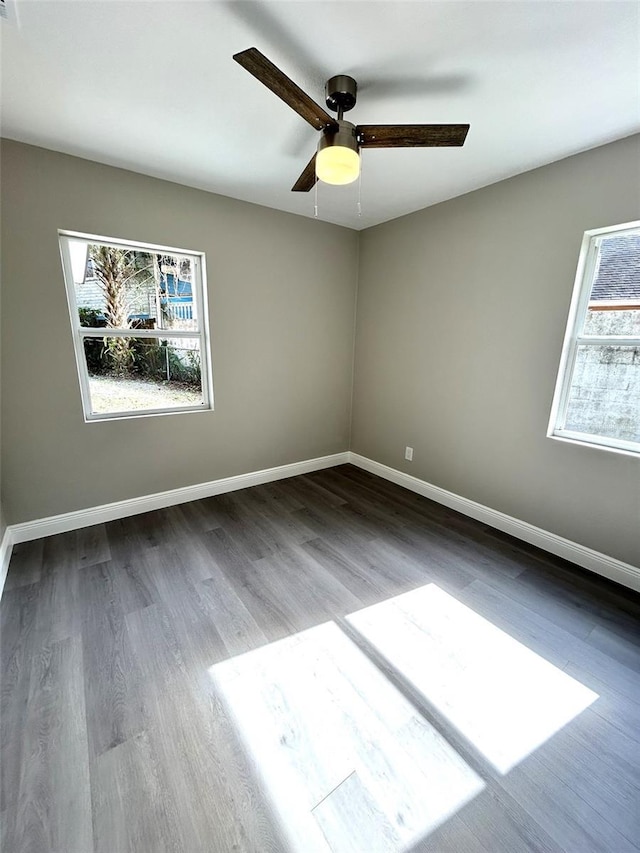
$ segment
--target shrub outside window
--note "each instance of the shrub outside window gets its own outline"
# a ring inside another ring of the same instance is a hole
[[[70,232],[59,232],[59,237],[85,421],[160,414],[209,410],[213,408],[212,384],[208,339],[204,255],[196,252]]]
[[[640,456],[640,221],[614,227],[587,231],[584,236],[548,431],[549,436]]]

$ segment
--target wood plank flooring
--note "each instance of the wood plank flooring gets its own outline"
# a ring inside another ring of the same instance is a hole
[[[624,853],[640,850],[640,597],[359,469],[343,466],[16,546],[1,603],[0,809],[2,853],[241,853],[307,853],[311,848],[295,822],[293,803],[308,803],[318,850],[453,853]],[[537,673],[554,667],[551,681],[528,682],[512,669],[509,680],[547,711],[563,692],[552,685],[577,683],[588,690],[548,737],[527,733],[523,692],[507,700],[509,666],[522,666],[538,655]],[[474,691],[485,728],[492,709],[506,735],[496,754],[523,738],[527,748],[496,762],[475,744]],[[446,639],[453,615],[464,610],[489,622],[494,667],[471,665],[478,648],[473,620]],[[396,624],[394,649],[387,647],[380,621],[388,618],[389,599],[416,591],[402,612],[411,625]],[[302,643],[313,679],[286,677],[288,655]],[[460,778],[479,781],[456,801],[450,767],[468,768]],[[246,728],[255,715],[285,740],[267,743],[263,731]],[[430,589],[441,597],[440,628],[426,603]],[[524,648],[503,664],[501,648],[512,649],[510,637]],[[409,804],[410,819],[391,806],[396,797]],[[442,655],[448,655],[457,677],[448,682]],[[384,726],[367,717],[366,708],[384,713]],[[434,816],[435,802],[453,803]],[[397,646],[404,634],[416,643]],[[312,712],[325,701],[325,714]]]

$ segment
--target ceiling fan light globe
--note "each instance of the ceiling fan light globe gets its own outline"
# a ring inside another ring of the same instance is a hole
[[[332,185],[344,185],[354,182],[358,178],[360,171],[360,158],[358,152],[350,148],[337,145],[331,145],[320,150],[316,157],[316,174],[319,180]]]

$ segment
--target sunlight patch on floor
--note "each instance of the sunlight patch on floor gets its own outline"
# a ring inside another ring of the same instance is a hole
[[[353,642],[333,623],[327,623],[213,666],[210,673],[243,738],[292,851],[348,853],[398,853],[445,821],[484,787],[483,781]]]
[[[501,773],[507,772],[597,699],[596,694],[433,584],[430,584],[351,614],[347,620],[384,658],[397,671]]]

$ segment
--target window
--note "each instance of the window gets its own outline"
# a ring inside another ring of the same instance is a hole
[[[206,289],[204,285],[204,254],[68,232],[60,232],[60,244],[85,420],[89,421],[157,414],[209,410],[213,408],[211,372],[207,331]]]
[[[549,436],[634,454],[640,454],[640,222],[585,232],[549,426]]]

